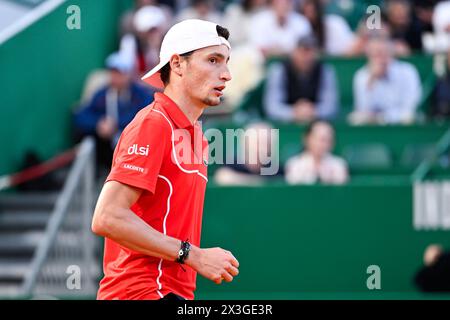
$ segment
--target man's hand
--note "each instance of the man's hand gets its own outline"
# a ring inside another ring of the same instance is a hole
[[[103,117],[97,124],[97,133],[101,138],[106,139],[110,139],[117,131],[117,126],[115,122],[112,118],[108,117]]]
[[[230,251],[225,250],[221,248],[211,248],[203,249],[193,246],[187,259],[186,263],[204,277],[220,285],[223,279],[227,282],[231,282],[235,276],[237,276],[239,272],[238,268],[240,264]]]
[[[347,119],[350,124],[355,125],[377,124],[383,124],[384,122],[383,117],[372,112],[366,111],[354,111],[348,115]]]
[[[316,111],[314,105],[314,104],[309,101],[305,100],[299,100],[294,106],[294,118],[299,122],[309,122],[315,119],[316,115]]]
[[[180,247],[180,240],[163,234],[150,226],[133,212],[129,209],[137,200],[141,196],[142,190],[116,181],[110,181],[105,183],[96,206],[92,223],[92,231],[96,234],[109,238],[121,245],[134,251],[147,255],[171,261],[175,261],[178,256],[178,252]],[[202,249],[192,245],[190,252],[185,262],[187,264],[203,276],[219,284],[224,280],[230,282],[239,272],[238,270],[239,264],[235,257],[229,251],[219,248],[214,248]]]

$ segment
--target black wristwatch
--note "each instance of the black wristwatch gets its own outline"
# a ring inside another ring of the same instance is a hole
[[[191,244],[187,241],[182,241],[176,262],[181,263],[179,264],[184,264],[184,262],[188,257],[191,248]]]

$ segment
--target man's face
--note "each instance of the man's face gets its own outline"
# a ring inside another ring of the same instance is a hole
[[[208,14],[212,9],[213,3],[210,1],[199,1],[199,2],[195,7],[198,13],[202,16],[204,16]]]
[[[317,53],[318,55],[317,49],[313,47],[297,47],[292,53],[291,57],[295,67],[300,71],[305,72],[307,72],[313,65],[317,58]]]
[[[293,9],[293,1],[291,0],[273,0],[272,3],[272,9],[275,13],[278,18],[286,18],[288,15]]]
[[[377,68],[385,70],[387,67],[391,59],[391,50],[388,42],[381,40],[371,40],[368,45],[367,53],[370,64],[377,67]]]
[[[110,86],[118,90],[119,90],[123,89],[128,86],[130,79],[129,75],[123,72],[117,71],[119,70],[112,69],[110,72]]]
[[[232,79],[228,67],[228,63],[230,55],[229,49],[224,45],[217,45],[196,50],[193,54],[186,59],[183,64],[185,70],[183,80],[186,91],[194,101],[198,101],[207,106],[215,106],[220,104],[220,98],[223,94],[227,82]]]
[[[398,2],[394,2],[388,6],[388,15],[392,23],[399,26],[404,26],[408,25],[410,20],[410,16],[409,7],[407,3]]]
[[[155,1],[153,0],[137,0],[135,1],[135,5],[137,8],[141,8],[145,6],[154,5],[155,3]]]
[[[303,2],[302,11],[303,9],[303,14],[308,20],[312,21],[316,21],[318,17],[318,14],[315,7],[313,2],[311,1],[305,1],[307,2]]]

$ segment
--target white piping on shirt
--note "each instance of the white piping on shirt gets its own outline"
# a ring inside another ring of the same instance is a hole
[[[176,164],[180,170],[186,173],[191,174],[196,174],[203,178],[207,183],[208,181],[208,180],[206,176],[199,172],[199,170],[187,170],[182,167],[178,161],[175,150],[174,138],[175,140],[174,130],[173,126],[171,122],[162,112],[158,110],[153,109],[151,110],[160,113],[166,120],[169,124],[171,128],[172,132],[172,148],[173,156],[175,160]]]
[[[160,175],[158,175],[158,177],[164,180],[168,183],[169,187],[169,194],[167,200],[167,208],[166,213],[164,217],[163,224],[163,234],[167,236],[166,224],[167,218],[170,212],[170,200],[173,192],[173,188],[172,184],[168,178],[164,176]],[[162,267],[163,259],[161,259],[159,263],[158,268],[159,274],[156,280],[158,287],[157,292],[162,299],[165,296],[159,291],[162,289],[162,285],[160,281],[160,279],[162,275]]]

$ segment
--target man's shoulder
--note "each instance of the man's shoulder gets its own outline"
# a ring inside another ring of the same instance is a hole
[[[397,72],[405,72],[403,73],[417,72],[417,70],[415,66],[411,63],[406,61],[398,60],[393,60],[391,65],[393,69]]]
[[[269,75],[276,74],[284,74],[289,66],[289,61],[285,59],[282,60],[273,62],[267,67],[267,72]]]
[[[339,31],[345,28],[351,30],[348,25],[348,24],[344,18],[343,17],[336,14],[326,14],[325,17],[325,24],[326,22],[328,28],[330,29],[334,29],[333,28],[340,30]]]
[[[324,74],[334,76],[335,74],[335,69],[333,65],[327,62],[323,62],[321,63],[322,69],[322,71]]]
[[[139,111],[129,125],[130,128],[142,127],[143,126],[148,127],[154,129],[151,131],[155,132],[171,134],[172,129],[171,124],[161,107],[156,101],[155,101],[150,104]]]
[[[369,76],[369,69],[367,64],[366,64],[357,69],[354,75],[354,81],[361,81],[366,80]]]

